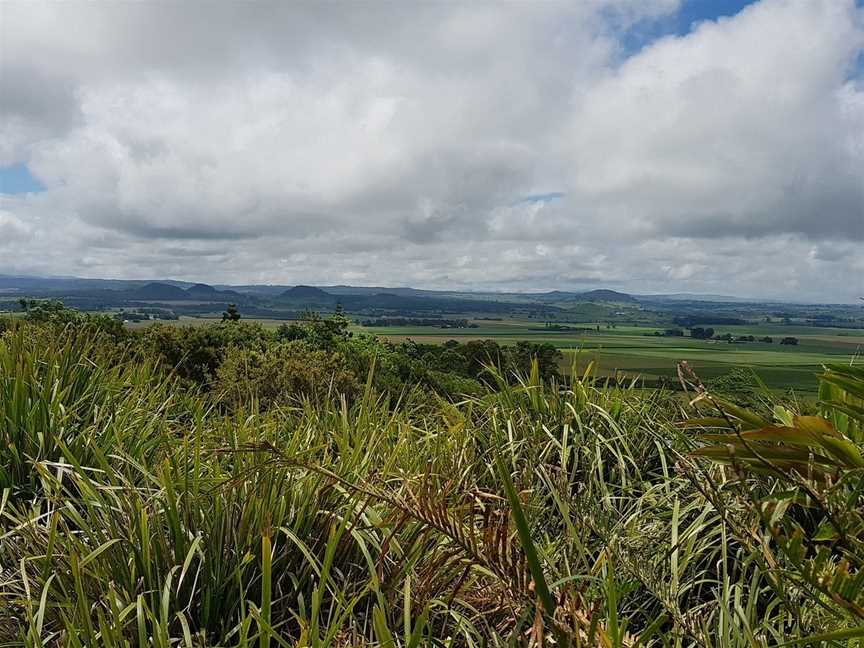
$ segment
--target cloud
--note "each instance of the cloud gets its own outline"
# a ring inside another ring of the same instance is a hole
[[[764,2],[749,7],[734,18],[705,23],[685,37],[663,39],[642,51],[581,95],[579,107],[573,117],[573,141],[581,144],[576,151],[573,181],[585,200],[626,221],[639,212],[657,234],[712,237],[736,235],[749,237],[791,232],[814,238],[864,238],[864,158],[854,140],[861,137],[861,90],[844,77],[864,44],[859,15],[851,4],[836,2]]]
[[[2,270],[248,282],[410,284],[429,287],[548,288],[611,285],[630,290],[723,292],[784,297],[855,299],[848,274],[859,268],[864,230],[864,80],[856,63],[864,47],[864,11],[851,0],[763,0],[730,17],[701,23],[689,34],[659,38],[632,54],[625,43],[632,27],[666,19],[679,9],[676,1],[593,0],[574,4],[365,5],[332,12],[324,5],[18,3],[12,0],[0,6],[0,164],[25,163],[47,191],[2,202],[6,223],[17,222],[17,256],[4,255]]]
[[[4,246],[11,244],[16,244],[27,239],[31,232],[30,226],[20,220],[13,214],[4,210],[0,210],[0,241],[4,241]]]

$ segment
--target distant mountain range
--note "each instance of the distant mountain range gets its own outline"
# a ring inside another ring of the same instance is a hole
[[[679,293],[671,294],[635,295],[608,289],[597,289],[585,291],[509,292],[479,292],[417,289],[408,287],[275,285],[258,284],[240,285],[214,285],[173,280],[132,280],[0,275],[0,299],[8,300],[17,296],[60,298],[79,305],[133,304],[137,302],[211,302],[215,304],[240,303],[256,305],[264,309],[274,306],[279,308],[332,307],[339,303],[347,308],[362,309],[412,309],[421,311],[448,310],[487,312],[532,304],[542,308],[559,309],[585,302],[627,305],[697,302],[712,302],[729,304],[764,303],[766,301],[723,295]]]
[[[519,304],[534,303],[549,306],[581,301],[636,304],[638,300],[631,295],[611,290],[594,290],[583,292],[552,291],[540,293],[511,293],[443,291],[424,290],[407,287],[315,286],[248,285],[232,286],[165,280],[154,281],[83,279],[68,277],[27,277],[0,275],[0,293],[7,298],[14,295],[29,296],[87,298],[98,301],[184,302],[189,301],[235,302],[273,301],[300,307],[331,307],[339,303],[347,307],[364,308],[412,308],[420,310],[442,310],[457,301],[461,311],[469,308],[480,311],[500,310],[502,304]]]
[[[668,301],[670,302],[693,301],[723,303],[786,303],[780,300],[768,300],[752,298],[745,298],[726,295],[714,294],[704,294],[677,293],[673,294],[664,294],[642,295],[637,296],[638,300],[649,301]]]

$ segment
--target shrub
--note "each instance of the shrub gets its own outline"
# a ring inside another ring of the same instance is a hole
[[[341,354],[312,349],[307,343],[295,341],[276,344],[262,350],[249,350],[236,347],[229,348],[222,362],[216,370],[217,376],[215,387],[220,393],[222,399],[234,406],[248,404],[254,399],[265,409],[280,405],[296,404],[301,401],[308,400],[319,403],[345,396],[350,400],[360,391],[361,386],[354,373],[345,368],[344,358]]]
[[[73,327],[79,330],[87,329],[119,340],[128,337],[128,332],[120,321],[110,315],[99,313],[88,313],[65,307],[62,301],[50,299],[19,299],[20,308],[25,311],[24,321],[52,327],[56,332],[66,327]]]
[[[697,403],[710,407],[715,416],[692,419],[685,424],[705,430],[699,437],[707,444],[692,453],[730,467],[729,483],[706,480],[701,484],[715,501],[737,512],[725,519],[731,536],[754,550],[752,554],[766,572],[772,572],[776,594],[812,611],[824,607],[833,619],[828,623],[838,638],[862,636],[864,616],[864,468],[864,368],[854,365],[829,365],[821,376],[819,415],[804,416],[778,405],[769,416],[736,406],[697,385]],[[807,638],[798,636],[797,644],[816,645],[824,636]]]
[[[240,347],[250,350],[264,350],[274,337],[258,323],[236,322],[235,321],[203,326],[179,326],[163,324],[155,324],[147,328],[143,334],[142,343],[146,353],[151,354],[159,358],[183,379],[204,387],[209,386],[229,349],[233,347]]]
[[[477,381],[470,378],[466,378],[453,373],[433,370],[427,372],[427,379],[428,383],[435,392],[443,396],[453,399],[460,399],[466,397],[480,397],[487,391],[482,384]]]

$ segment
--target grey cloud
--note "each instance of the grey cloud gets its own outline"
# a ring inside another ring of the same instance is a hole
[[[41,69],[30,64],[19,62],[11,65],[4,65],[0,74],[0,94],[3,98],[0,108],[0,114],[5,119],[13,116],[45,125],[51,133],[61,133],[69,128],[79,119],[80,113],[74,86],[68,79],[52,75],[49,70]]]
[[[29,157],[31,147],[42,140],[65,135],[80,119],[81,115],[73,84],[66,79],[52,75],[49,71],[24,64],[4,65],[0,58],[0,165],[10,164]]]
[[[124,228],[126,232],[140,238],[184,240],[239,240],[257,238],[261,234],[245,231],[240,228],[234,229],[224,226],[214,229],[198,226],[157,226],[133,222]]]
[[[172,276],[216,282],[411,283],[420,286],[563,288],[593,283],[647,291],[682,290],[752,294],[768,287],[781,293],[823,295],[828,284],[844,299],[849,282],[831,283],[861,268],[860,250],[843,242],[864,240],[864,87],[853,66],[864,46],[863,11],[850,0],[763,0],[736,16],[649,44],[629,58],[622,43],[626,30],[675,11],[676,1],[594,0],[579,3],[471,4],[146,3],[98,4],[16,3],[1,5],[0,98],[0,156],[20,156],[49,188],[45,194],[5,202],[2,208],[29,232],[16,257],[4,256],[3,267],[108,276]],[[524,196],[555,191],[566,195],[550,203],[519,202]],[[806,260],[792,269],[785,263],[791,252]],[[60,258],[48,255],[53,245],[69,251]]]

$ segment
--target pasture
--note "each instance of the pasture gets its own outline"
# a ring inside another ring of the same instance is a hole
[[[569,371],[574,362],[581,371],[593,360],[603,375],[639,376],[650,380],[675,377],[677,362],[686,360],[703,379],[710,379],[727,373],[736,367],[752,368],[770,388],[808,392],[814,391],[814,374],[818,373],[824,363],[846,362],[864,350],[864,330],[824,328],[766,323],[716,327],[718,335],[773,337],[773,343],[755,342],[728,342],[653,335],[664,330],[656,327],[620,325],[608,329],[605,323],[572,325],[594,331],[544,331],[542,323],[531,321],[502,320],[493,322],[475,321],[480,328],[443,330],[426,327],[356,327],[355,330],[374,334],[395,342],[411,339],[419,343],[442,343],[451,339],[463,342],[475,339],[492,339],[504,345],[522,340],[551,343],[565,352],[564,369]],[[798,346],[779,345],[780,339],[789,336],[798,337]]]
[[[568,374],[575,365],[580,373],[593,361],[601,374],[643,378],[652,382],[662,378],[675,379],[677,362],[686,360],[703,379],[708,380],[728,373],[735,367],[750,368],[772,389],[785,391],[791,389],[803,394],[813,394],[815,389],[814,377],[825,363],[847,362],[864,351],[864,329],[827,328],[781,323],[754,323],[713,327],[717,335],[772,337],[774,342],[732,342],[654,335],[663,332],[665,327],[600,322],[568,324],[573,328],[590,330],[557,331],[546,329],[543,323],[533,319],[472,319],[477,328],[442,329],[426,326],[368,327],[355,324],[351,328],[352,332],[371,334],[393,342],[412,341],[429,344],[442,344],[450,339],[460,342],[490,338],[501,344],[514,344],[520,340],[551,343],[565,353],[561,369]],[[221,315],[215,314],[203,317],[182,316],[171,324],[202,325],[221,320]],[[272,330],[288,320],[245,318]],[[795,336],[800,341],[796,346],[778,344],[786,336]],[[148,326],[156,321],[129,323],[131,329]]]

